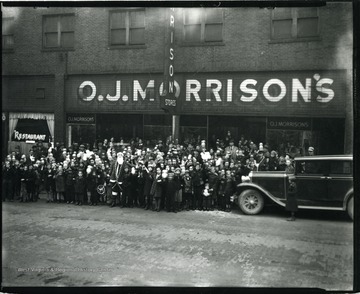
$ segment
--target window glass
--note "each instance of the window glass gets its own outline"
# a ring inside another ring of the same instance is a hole
[[[206,10],[205,18],[205,22],[208,23],[222,23],[223,21],[223,16],[222,9],[211,8]]]
[[[171,126],[172,124],[172,120],[171,116],[167,115],[144,115],[144,125],[166,125]]]
[[[144,28],[141,28],[137,29],[131,29],[130,32],[130,44],[143,44],[145,43],[144,38],[145,34],[145,30]]]
[[[56,33],[47,33],[45,36],[45,47],[57,47],[58,45],[58,34]]]
[[[185,27],[185,41],[190,42],[199,42],[201,39],[201,25],[188,25],[186,26]]]
[[[14,19],[12,18],[5,18],[3,19],[2,20],[2,49],[13,49],[14,45]]]
[[[14,19],[12,18],[4,18],[6,19],[2,19],[2,34],[4,35],[13,34],[14,30]]]
[[[111,13],[111,27],[112,29],[121,28],[125,28],[126,26],[126,12],[115,12]]]
[[[301,174],[316,175],[324,175],[328,174],[328,162],[323,160],[315,161],[317,160],[310,160],[306,161],[298,161],[296,164],[296,172]]]
[[[74,45],[74,26],[75,20],[74,15],[63,15],[59,16],[58,15],[54,16],[44,16],[44,47],[51,48],[56,48],[54,47],[63,48],[72,48]]]
[[[222,24],[209,24],[205,26],[205,41],[222,41]]]
[[[126,31],[125,29],[121,30],[120,29],[118,30],[112,30],[111,33],[111,38],[112,44],[126,44]]]
[[[3,48],[12,48],[14,44],[14,37],[11,35],[7,35],[9,36],[3,36],[2,42]]]
[[[292,21],[291,19],[288,19],[284,20],[279,20],[273,21],[274,38],[291,38],[292,36],[291,32],[292,30]]]
[[[202,11],[203,10],[199,9],[189,8],[191,9],[186,9],[184,10],[185,20],[185,24],[200,24],[202,19]]]
[[[348,161],[333,161],[332,163],[331,161],[330,173],[333,174],[338,174],[351,175],[352,173],[352,162]]]
[[[130,27],[144,27],[145,25],[145,18],[144,11],[135,11],[130,13]]]
[[[61,19],[61,31],[65,32],[68,31],[74,31],[74,17],[73,15],[69,15],[67,16],[62,16]]]
[[[318,36],[318,23],[319,19],[318,14],[318,8],[314,7],[307,7],[303,8],[274,8],[272,15],[272,38],[277,39],[298,39],[305,38],[314,37]]]
[[[300,18],[302,19],[298,19],[297,26],[298,37],[308,37],[317,36],[318,34],[318,18]]]
[[[57,16],[55,17],[45,17],[44,30],[46,32],[57,32],[58,30],[58,18]]]

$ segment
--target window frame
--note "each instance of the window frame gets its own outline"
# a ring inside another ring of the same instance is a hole
[[[47,14],[43,15],[42,22],[42,50],[47,51],[71,51],[75,50],[75,23],[76,19],[75,17],[75,13],[66,13],[62,14]],[[45,23],[47,18],[53,18],[51,17],[57,18],[56,23],[57,21],[57,33],[56,31],[57,37],[58,45],[53,47],[50,47],[46,46],[46,36],[47,32],[45,30]],[[61,30],[61,18],[64,17],[68,17],[71,16],[74,18],[74,25],[73,30]],[[61,43],[62,41],[62,34],[65,33],[70,33],[68,32],[73,32],[74,37],[74,41],[71,47],[63,47]]]
[[[144,8],[133,8],[129,9],[121,9],[111,10],[109,11],[108,24],[108,43],[109,49],[130,48],[145,48],[146,46],[146,9]],[[113,13],[122,13],[126,13],[125,20],[125,44],[113,44],[112,41],[112,31],[117,29],[112,29],[112,17],[111,17]],[[143,27],[144,31],[144,42],[141,44],[131,44],[130,42],[131,36],[130,31],[131,33],[131,29],[138,29]],[[130,18],[130,13],[133,12],[138,12],[141,11],[144,13],[144,26],[142,27],[138,26],[134,27],[130,27],[131,23]]]
[[[224,9],[220,8],[210,8],[206,7],[206,8],[203,7],[198,9],[201,11],[200,22],[200,40],[198,41],[186,41],[186,27],[196,25],[193,23],[186,23],[186,16],[185,11],[187,10],[183,10],[182,25],[182,45],[185,46],[197,46],[218,45],[224,45]],[[206,27],[206,25],[213,25],[215,24],[221,24],[222,28],[221,29],[221,41],[206,41],[205,39],[206,31],[205,33]],[[206,12],[210,9],[221,9],[221,13],[222,21],[220,22],[206,22]]]
[[[319,7],[288,7],[291,11],[291,18],[287,17],[274,17],[275,11],[274,9],[271,10],[270,19],[270,43],[293,42],[317,41],[321,40],[320,31],[320,18]],[[312,36],[298,37],[298,19],[308,19],[310,18],[317,18],[317,30],[316,35]],[[291,37],[287,38],[276,38],[274,28],[274,21],[278,21],[280,20],[291,20]],[[299,16],[299,9],[303,8],[316,8],[316,16]]]
[[[12,32],[10,32],[5,34],[4,35],[2,31],[2,52],[13,52],[15,48],[15,31],[13,28]],[[13,41],[13,45],[10,47],[5,47],[4,44],[4,37],[10,37],[8,36],[12,36]],[[3,26],[3,22],[6,21],[11,21],[13,26],[15,25],[15,17],[2,17],[2,28]]]

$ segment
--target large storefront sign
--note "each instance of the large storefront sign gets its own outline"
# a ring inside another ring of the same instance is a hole
[[[330,116],[343,116],[346,96],[346,83],[344,71],[310,72],[298,72],[204,73],[195,75],[187,74],[177,74],[174,82],[175,92],[175,97],[182,102],[180,111],[184,113],[207,113],[252,114],[259,113],[265,115],[269,110],[282,116],[286,116],[285,110],[290,116],[296,113],[305,115],[319,115],[319,111]],[[164,88],[161,75],[155,75],[150,78],[144,75],[134,76],[115,76],[97,75],[90,78],[72,77],[67,85],[67,105],[72,109],[93,109],[109,111],[138,110],[152,111],[160,109],[160,96]]]
[[[292,130],[309,130],[309,132],[312,128],[312,122],[311,118],[301,118],[281,117],[271,117],[267,118],[267,129],[271,129]]]
[[[166,111],[170,113],[176,113],[179,108],[179,104],[176,98],[175,93],[174,60],[175,54],[174,47],[175,25],[175,8],[170,8],[168,11],[168,25],[166,29],[167,33],[167,41],[165,53],[164,84],[163,88],[161,92],[161,108]]]

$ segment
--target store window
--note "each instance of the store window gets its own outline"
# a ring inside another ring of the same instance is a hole
[[[257,144],[260,142],[264,143],[266,136],[266,119],[262,117],[251,117],[229,116],[209,116],[209,139],[210,145],[214,145],[217,139],[222,140],[225,142],[228,138],[228,132],[230,132],[230,136],[235,142],[236,145],[243,135],[246,140],[250,140]]]
[[[172,116],[170,115],[164,115],[161,114],[157,115],[144,115],[144,140],[150,141],[151,144],[154,144],[157,140],[161,140],[166,141],[166,140],[172,133]]]
[[[272,40],[300,40],[308,38],[315,38],[319,37],[319,23],[318,8],[316,7],[295,8],[283,7],[277,7],[272,10],[272,21],[271,36]]]
[[[70,135],[69,138],[69,146],[73,143],[75,142],[79,144],[90,144],[92,147],[95,141],[95,134],[96,130],[95,125],[85,125],[77,124],[75,125],[70,125],[68,126]]]
[[[75,16],[72,14],[67,14],[65,15],[47,15],[43,17],[43,47],[47,49],[74,49],[74,38]]]
[[[110,46],[127,45],[141,45],[145,44],[145,10],[132,10],[110,11]]]
[[[183,20],[184,20],[183,32],[184,42],[187,43],[200,43],[219,42],[223,42],[223,10],[220,8],[187,8],[183,10],[184,12]]]
[[[14,47],[14,18],[10,17],[12,18],[3,18],[2,21],[2,50],[5,51],[13,51]]]
[[[97,121],[96,126],[97,140],[103,141],[105,139],[109,139],[114,136],[115,142],[119,142],[122,140],[128,144],[131,140],[137,137],[142,139],[143,133],[143,118],[141,114],[97,114]]]
[[[181,142],[191,143],[193,144],[200,143],[201,140],[206,140],[207,138],[207,116],[182,115],[181,117],[180,115],[180,134]]]

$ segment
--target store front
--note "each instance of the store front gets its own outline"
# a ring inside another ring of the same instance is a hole
[[[177,73],[174,86],[175,90],[175,98],[178,105],[177,120],[170,114],[164,113],[159,102],[162,91],[162,74],[104,75],[70,76],[66,84],[66,114],[81,112],[91,113],[94,117],[94,123],[86,127],[79,122],[71,124],[72,129],[77,128],[84,131],[73,132],[70,140],[68,131],[68,141],[77,141],[84,137],[81,132],[88,132],[87,136],[97,140],[114,137],[116,141],[122,140],[127,141],[137,137],[146,140],[164,139],[173,134],[174,127],[177,131],[180,142],[202,139],[207,139],[210,147],[218,137],[223,140],[228,130],[236,142],[243,136],[257,143],[267,143],[275,149],[297,148],[299,153],[304,153],[308,146],[314,146],[319,154],[344,153],[345,123],[347,119],[346,108],[348,96],[344,71],[286,71],[280,72],[196,73],[196,75]]]

